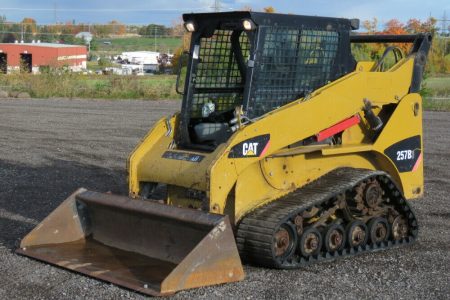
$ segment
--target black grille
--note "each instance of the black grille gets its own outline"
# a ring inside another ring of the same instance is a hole
[[[303,29],[284,27],[261,27],[261,36],[264,43],[262,47],[262,55],[256,67],[255,78],[257,85],[248,106],[248,113],[250,117],[256,117],[304,96],[327,83],[331,79],[332,69],[337,55],[339,43],[339,34],[335,31]]]
[[[233,45],[232,40],[233,31],[225,30],[216,30],[213,36],[209,38],[203,38],[200,40],[199,61],[197,65],[194,88],[194,93],[191,108],[191,117],[200,117],[203,104],[207,102],[211,102],[215,103],[217,113],[233,109],[237,105],[242,104],[242,97],[245,81],[243,70],[245,70],[245,66],[238,67],[236,56],[241,55],[243,59],[243,64],[247,63],[250,45],[247,37],[245,33],[241,33],[237,37],[238,41],[237,45]]]

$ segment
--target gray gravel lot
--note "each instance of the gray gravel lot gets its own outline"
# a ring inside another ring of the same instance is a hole
[[[73,191],[80,186],[95,190],[127,194],[125,165],[128,154],[158,118],[177,111],[181,102],[171,101],[95,101],[59,100],[0,100],[0,299],[116,299],[127,298],[140,299],[146,296],[17,255],[13,252],[23,237]],[[249,299],[322,298],[345,299],[378,298],[388,299],[411,298],[450,299],[450,113],[438,112],[426,112],[424,121],[425,131],[426,191],[423,200],[412,202],[421,226],[418,241],[411,246],[311,266],[296,270],[282,271],[245,266],[246,278],[243,282],[181,292],[173,298],[225,299],[230,298]]]

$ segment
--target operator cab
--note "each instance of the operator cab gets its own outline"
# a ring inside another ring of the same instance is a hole
[[[233,133],[242,125],[260,117],[288,103],[303,97],[320,87],[354,70],[356,63],[351,53],[349,35],[350,31],[356,28],[354,20],[247,12],[188,14],[183,15],[186,29],[192,33],[183,97],[183,102],[176,137],[178,148],[182,148],[212,151],[220,144],[226,142]]]

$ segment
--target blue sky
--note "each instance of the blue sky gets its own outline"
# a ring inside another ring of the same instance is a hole
[[[129,24],[144,24],[153,23],[169,25],[175,20],[179,19],[180,15],[185,12],[200,12],[211,11],[214,0],[88,0],[0,0],[0,14],[6,16],[9,21],[19,21],[26,17],[33,17],[40,24],[55,23],[55,7],[56,9],[56,21],[61,22],[72,20],[77,22],[94,23],[104,23],[114,19]],[[280,0],[276,1],[262,0],[221,0],[222,10],[238,10],[245,6],[249,6],[258,11],[267,6],[273,6],[277,12],[311,15],[316,15],[368,19],[377,17],[381,24],[395,17],[404,22],[411,18],[416,18],[424,20],[431,15],[441,20],[445,10],[449,19],[450,13],[450,0],[365,0],[342,0],[338,1],[324,0]]]

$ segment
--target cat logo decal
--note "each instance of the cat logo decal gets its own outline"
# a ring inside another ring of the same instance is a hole
[[[256,157],[260,157],[264,155],[267,151],[270,145],[270,134],[266,134],[254,137],[239,143],[233,146],[228,156],[230,158],[241,158]]]

